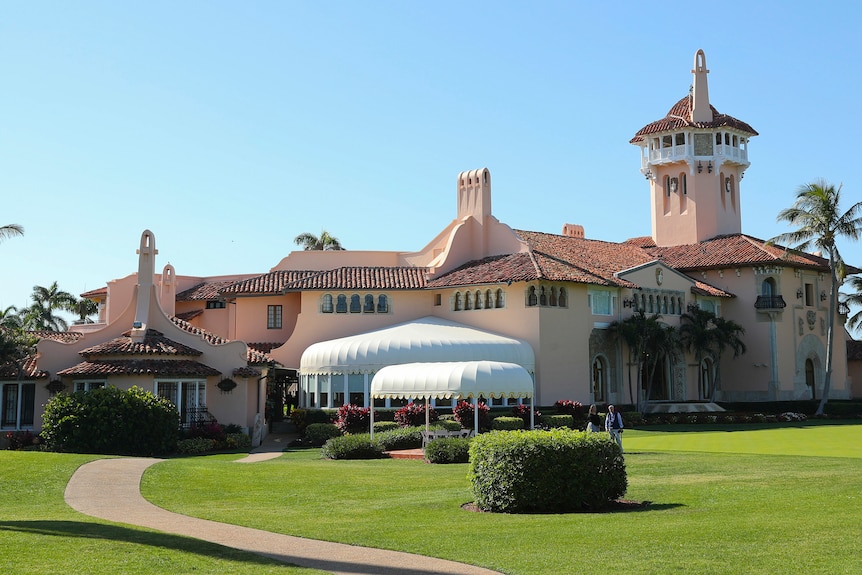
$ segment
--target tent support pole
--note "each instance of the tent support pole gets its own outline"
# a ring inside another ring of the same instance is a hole
[[[474,408],[474,436],[479,436],[479,413],[478,400],[478,396],[473,396]]]
[[[369,403],[370,407],[370,437],[373,441],[374,433],[374,401],[372,396]]]

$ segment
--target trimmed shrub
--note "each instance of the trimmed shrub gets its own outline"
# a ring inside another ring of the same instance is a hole
[[[531,412],[532,410],[530,406],[525,404],[519,404],[512,407],[512,416],[521,418],[523,421],[523,429],[531,429]],[[540,411],[536,410],[534,421],[536,422],[540,421],[542,415]]]
[[[426,410],[424,404],[416,404],[411,402],[396,411],[393,419],[403,427],[424,425],[426,421]],[[430,423],[438,422],[439,417],[435,409],[429,406],[428,416]]]
[[[511,417],[501,416],[493,419],[492,424],[492,430],[515,430],[524,429],[524,421],[519,417]]]
[[[376,459],[385,457],[384,450],[376,439],[372,441],[369,434],[355,434],[331,438],[326,442],[321,451],[321,455],[326,458],[335,460],[344,459]]]
[[[474,428],[474,408],[472,404],[465,401],[459,401],[453,411],[456,419],[462,428],[469,429]],[[491,428],[490,413],[490,409],[485,403],[481,402],[478,404],[479,412],[479,431],[488,430]]]
[[[487,434],[474,438],[470,443],[469,457],[470,465],[468,474],[477,505],[487,511],[514,513],[568,512],[600,509],[611,501],[624,495],[627,488],[627,478],[621,450],[606,434],[593,434],[563,429],[554,429],[547,431],[516,431]]]
[[[376,434],[374,440],[386,451],[412,449],[416,449],[422,446],[422,433],[424,426],[416,426],[414,427],[400,427],[397,429]]]
[[[295,426],[299,433],[304,433],[307,427],[314,423],[331,423],[331,419],[329,415],[326,411],[319,409],[307,409],[297,408],[292,411],[290,417],[291,421]]]
[[[193,438],[185,439],[177,441],[177,452],[181,454],[201,454],[215,451],[218,445],[216,440],[203,437],[197,437]]]
[[[191,427],[182,434],[182,439],[204,438],[213,440],[218,444],[224,443],[227,434],[226,433],[225,428],[216,422],[212,422]]]
[[[375,421],[373,428],[375,433],[375,434],[384,432],[389,431],[400,428],[399,424],[393,421]]]
[[[305,435],[309,442],[314,445],[322,445],[332,438],[338,437],[342,435],[341,432],[335,424],[325,423],[312,423],[305,428]]]
[[[240,451],[250,451],[252,446],[251,438],[246,433],[227,433],[224,443],[225,449]]]
[[[550,428],[574,428],[574,419],[572,415],[566,414],[561,415],[543,415],[541,418],[541,424]]]
[[[453,438],[443,438],[437,439],[429,443],[425,448],[425,459],[430,463],[442,464],[459,463],[467,463],[469,460],[469,450],[470,440],[465,438]]]
[[[437,422],[430,427],[433,429],[443,429],[449,431],[458,431],[462,429],[461,425],[453,419],[442,419]]]
[[[338,410],[335,423],[342,433],[361,433],[369,429],[370,422],[370,409],[366,407],[361,407],[351,404],[341,406]]]
[[[173,403],[138,387],[122,390],[112,386],[99,389],[57,394],[46,405],[43,417],[42,435],[49,450],[68,452],[150,456],[172,453],[176,451],[179,423],[179,413]]]

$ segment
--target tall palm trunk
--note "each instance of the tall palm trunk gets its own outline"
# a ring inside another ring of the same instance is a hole
[[[829,316],[827,322],[827,335],[826,366],[822,396],[815,415],[823,415],[825,411],[825,407],[827,403],[831,388],[832,371],[833,363],[834,331],[837,295],[836,290],[837,282],[835,248],[829,248],[830,274],[830,291]]]

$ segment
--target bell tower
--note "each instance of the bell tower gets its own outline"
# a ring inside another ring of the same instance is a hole
[[[716,236],[741,233],[740,186],[745,170],[749,167],[748,148],[749,138],[759,134],[748,124],[716,110],[709,101],[706,58],[702,49],[694,55],[693,78],[689,93],[675,104],[663,119],[651,123],[639,130],[629,142],[641,148],[641,172],[649,182],[652,218],[652,238],[658,246],[693,244]]]

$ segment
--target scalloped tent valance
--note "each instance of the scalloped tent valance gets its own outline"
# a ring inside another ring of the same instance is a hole
[[[383,367],[373,378],[370,393],[373,398],[408,399],[440,399],[485,397],[504,398],[529,398],[533,396],[534,388],[531,376],[522,366],[510,363],[483,360],[467,362],[412,363]]]
[[[300,365],[300,373],[308,374],[375,373],[388,366],[412,363],[466,362],[484,360],[516,364],[531,374],[535,369],[535,357],[531,346],[525,341],[496,334],[461,324],[430,316],[412,321],[357,335],[317,343],[308,347],[302,355]]]

